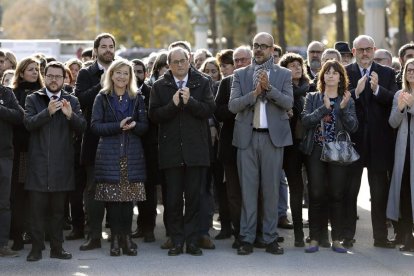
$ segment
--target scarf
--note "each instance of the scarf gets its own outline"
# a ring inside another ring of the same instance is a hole
[[[272,55],[267,61],[262,64],[257,64],[254,58],[252,60],[252,65],[254,66],[253,81],[253,85],[254,90],[256,88],[259,81],[258,77],[261,72],[264,71],[266,72],[273,68],[274,64],[274,59]],[[262,101],[266,100],[265,99],[265,94],[263,93],[262,92],[260,96],[259,94],[259,99]]]

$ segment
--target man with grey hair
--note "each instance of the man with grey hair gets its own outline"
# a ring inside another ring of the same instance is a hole
[[[394,248],[395,244],[387,239],[386,210],[394,152],[394,137],[393,130],[388,123],[394,95],[397,90],[397,86],[393,69],[374,62],[375,42],[370,36],[361,35],[354,39],[352,51],[356,61],[346,67],[349,80],[349,89],[355,102],[356,112],[359,123],[359,128],[351,137],[361,158],[349,167],[349,186],[344,196],[345,212],[344,216],[343,243],[344,247],[352,247],[356,230],[357,208],[357,199],[361,183],[361,179],[364,167],[368,169],[368,181],[370,186],[371,204],[371,214],[374,243],[374,247]]]
[[[149,106],[149,116],[152,121],[159,125],[159,167],[164,172],[166,184],[168,188],[166,193],[167,197],[166,203],[169,214],[168,220],[169,232],[173,245],[168,252],[169,257],[182,254],[184,242],[186,243],[186,253],[196,256],[203,255],[197,243],[200,219],[200,192],[206,181],[207,169],[210,164],[207,126],[207,120],[214,113],[215,105],[209,79],[202,74],[190,68],[189,52],[180,47],[175,47],[169,50],[167,61],[169,65],[169,69],[164,76],[155,82],[152,88]],[[183,215],[183,207],[185,201],[185,215]]]
[[[207,49],[202,48],[197,50],[196,51],[194,54],[194,60],[195,66],[197,69],[198,71],[201,67],[201,66],[208,57],[212,57],[212,56],[211,52]]]
[[[379,64],[390,67],[392,67],[392,56],[391,52],[385,49],[377,49],[374,54],[374,61]]]
[[[307,69],[309,77],[313,80],[321,68],[321,55],[325,48],[325,45],[321,42],[317,41],[313,41],[308,45],[307,52]]]
[[[279,186],[282,168],[284,146],[292,145],[292,139],[287,112],[293,105],[293,91],[290,71],[275,64],[273,58],[273,49],[274,39],[269,33],[261,32],[256,35],[253,40],[253,49],[254,58],[251,65],[235,71],[229,103],[229,110],[236,114],[236,118],[233,137],[233,144],[237,149],[237,162],[242,198],[242,206],[240,224],[240,235],[241,245],[236,252],[240,255],[247,255],[252,253],[256,234],[259,186],[262,194],[263,226],[263,238],[266,245],[266,252],[273,254],[284,254],[283,248],[279,246],[277,240],[278,236],[277,232],[278,214],[277,209],[279,197]]]
[[[321,56],[321,64],[323,65],[326,61],[331,60],[336,60],[340,62],[341,62],[342,58],[342,57],[339,51],[335,49],[331,48],[329,48],[324,50]]]

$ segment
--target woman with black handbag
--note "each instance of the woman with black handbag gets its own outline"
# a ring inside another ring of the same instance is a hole
[[[306,161],[308,173],[309,189],[309,223],[311,243],[305,250],[306,253],[313,253],[319,251],[319,242],[321,233],[326,226],[324,218],[328,212],[331,225],[332,250],[339,253],[346,253],[347,251],[340,242],[341,226],[342,200],[346,182],[347,168],[335,163],[321,161],[321,155],[324,143],[335,141],[338,132],[344,130],[351,133],[356,131],[358,127],[358,122],[355,111],[355,105],[350,93],[347,89],[348,79],[345,69],[341,63],[335,60],[331,60],[326,62],[319,73],[319,77],[317,86],[318,92],[307,93],[304,109],[302,113],[302,123],[306,133],[302,145],[302,150],[307,156]],[[329,206],[328,211],[325,206]]]

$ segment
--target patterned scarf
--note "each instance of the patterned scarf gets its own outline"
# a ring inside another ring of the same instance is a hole
[[[266,73],[273,68],[274,64],[274,59],[272,55],[267,61],[262,64],[257,64],[254,58],[252,60],[252,65],[254,66],[253,81],[253,89],[255,89],[258,83],[259,82],[258,77],[261,71],[265,71]],[[262,101],[266,100],[264,98],[265,96],[263,92],[259,97],[261,101]]]

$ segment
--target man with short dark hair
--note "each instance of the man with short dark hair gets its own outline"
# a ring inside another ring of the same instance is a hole
[[[396,77],[396,81],[398,86],[398,90],[402,88],[402,81],[403,69],[405,64],[408,59],[413,58],[414,58],[414,42],[411,42],[404,45],[399,49],[398,53],[399,59],[401,66],[401,70],[397,73]]]
[[[86,49],[82,51],[81,56],[82,61],[83,63],[87,61],[93,60],[93,48],[86,48]]]
[[[210,164],[207,126],[207,120],[213,113],[215,106],[209,79],[194,69],[190,68],[189,53],[181,47],[175,47],[170,50],[168,54],[169,69],[164,76],[155,82],[152,88],[150,100],[149,117],[155,123],[159,124],[158,142],[159,146],[159,167],[163,170],[168,188],[167,193],[167,208],[169,212],[169,233],[174,246],[168,250],[168,255],[175,256],[183,253],[183,246],[185,241],[187,253],[196,256],[203,255],[198,245],[200,198],[201,189],[206,186],[207,169]],[[185,215],[183,215],[183,193],[185,200]]]
[[[102,227],[102,222],[104,215],[104,202],[95,200],[95,194],[96,186],[94,178],[94,170],[95,158],[99,137],[92,133],[90,126],[93,103],[98,92],[102,89],[101,80],[103,74],[108,68],[114,59],[115,49],[115,39],[111,34],[103,33],[97,36],[94,41],[94,46],[93,50],[97,58],[93,64],[86,68],[82,68],[79,72],[75,87],[75,94],[78,98],[87,121],[87,128],[83,136],[81,150],[81,165],[85,166],[87,180],[84,194],[85,208],[87,212],[88,222],[89,227],[88,240],[79,249],[83,251],[101,247]]]
[[[62,236],[64,217],[64,206],[68,191],[74,190],[75,186],[74,173],[74,134],[81,134],[86,127],[86,122],[83,117],[78,99],[62,90],[66,72],[63,64],[59,62],[50,62],[45,69],[45,88],[33,93],[26,98],[24,124],[30,133],[28,161],[28,172],[24,188],[29,191],[31,219],[32,249],[27,257],[27,261],[39,261],[42,257],[42,249],[44,242],[45,218],[48,217],[50,241],[50,258],[71,259],[72,255],[62,248]]]
[[[12,90],[1,85],[0,86],[0,167],[0,257],[11,257],[18,256],[17,252],[11,250],[8,246],[10,227],[11,221],[10,202],[11,182],[13,162],[13,125],[21,124],[23,120],[23,116],[24,112],[22,106],[21,108]]]

